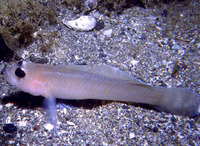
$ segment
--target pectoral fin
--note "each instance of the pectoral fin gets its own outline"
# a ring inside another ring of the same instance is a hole
[[[50,124],[54,127],[52,128],[56,130],[57,120],[57,116],[56,103],[56,99],[53,97],[49,97],[51,98],[45,98],[43,104],[46,110],[46,120],[47,124]],[[48,130],[53,130],[50,128],[48,129],[47,127]]]

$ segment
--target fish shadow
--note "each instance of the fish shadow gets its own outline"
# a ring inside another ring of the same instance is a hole
[[[20,108],[34,109],[39,107],[44,107],[43,104],[45,98],[41,96],[34,96],[27,93],[21,91],[21,92],[12,93],[11,95],[7,96],[5,96],[2,100],[2,104],[12,103]],[[76,100],[60,99],[56,99],[57,106],[59,108],[70,108],[74,109],[78,108],[89,109],[93,109],[93,108],[108,104],[109,104],[115,101],[113,101],[89,99],[81,100]],[[141,107],[145,109],[153,109],[157,111],[159,111],[152,106],[147,104],[142,104],[126,102],[120,102],[122,103],[126,103],[127,105],[122,105],[123,110],[124,109],[128,109],[129,108],[128,105],[130,105],[137,107]],[[119,102],[121,101],[117,101],[115,102]]]
[[[11,95],[7,96],[5,96],[2,100],[2,104],[12,103],[20,108],[25,108],[32,109],[40,107],[43,107],[43,103],[45,98],[41,96],[34,96],[30,94],[20,91],[21,92],[12,93]],[[56,99],[56,102],[59,108],[66,107],[78,108],[91,109],[95,107],[100,106],[107,103],[111,103],[111,101],[93,100],[94,99],[78,100],[72,100]]]
[[[16,92],[9,95],[10,96],[5,96],[2,100],[2,104],[12,103],[20,108],[25,108],[32,109],[37,108],[43,106],[44,97],[40,96],[33,96],[27,93],[23,92]]]

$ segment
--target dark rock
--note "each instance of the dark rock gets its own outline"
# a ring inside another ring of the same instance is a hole
[[[6,124],[3,126],[3,130],[8,133],[13,133],[17,131],[17,127],[13,124]]]
[[[175,122],[177,121],[175,117],[173,115],[170,120],[174,123]]]
[[[100,20],[96,22],[96,25],[94,29],[99,30],[103,29],[104,27],[105,26],[103,21],[101,20]]]
[[[153,132],[157,133],[158,132],[158,128],[157,127],[153,127],[153,130],[152,128]]]

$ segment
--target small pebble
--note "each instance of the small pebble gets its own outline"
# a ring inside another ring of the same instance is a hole
[[[27,121],[19,121],[18,126],[21,127],[25,127],[27,125]]]
[[[181,67],[185,69],[187,69],[188,66],[183,62],[182,64],[181,62]]]
[[[124,105],[123,104],[122,109],[127,109],[125,110],[130,109],[128,106]]]
[[[130,134],[129,132],[129,138],[131,139],[135,138],[135,133],[131,132]]]
[[[88,9],[89,10],[90,10],[96,7],[97,5],[97,0],[85,0],[84,4]]]
[[[105,7],[100,7],[99,9],[99,13],[104,14],[106,12],[107,8]]]
[[[187,121],[189,124],[191,129],[192,127],[193,129],[196,128],[195,122],[193,121]]]
[[[174,41],[170,39],[168,40],[167,41],[167,45],[170,47],[172,47],[174,43]]]
[[[67,121],[67,124],[70,126],[75,126],[75,124],[73,122]]]
[[[196,43],[198,44],[195,44],[198,49],[200,48],[200,43]]]
[[[8,143],[10,145],[15,145],[16,141],[14,140],[9,140]]]
[[[101,20],[100,20],[96,22],[96,25],[94,29],[98,30],[98,31],[104,28],[105,26],[103,21]]]
[[[13,103],[7,103],[5,106],[9,108],[10,107],[14,105]]]
[[[125,28],[121,28],[120,31],[120,35],[125,35]]]
[[[172,121],[170,122],[174,122],[173,123],[177,121],[175,117],[173,115],[170,120]]]
[[[41,126],[37,125],[35,127],[34,125],[34,130],[37,131],[41,128],[39,127]]]
[[[107,37],[111,37],[112,35],[112,29],[109,29],[103,32],[103,34]]]
[[[181,47],[178,45],[173,45],[171,49],[174,50],[179,50]]]
[[[134,67],[139,61],[132,59],[130,62]]]
[[[153,127],[153,130],[152,128],[153,132],[157,133],[158,132],[158,128],[157,127]]]
[[[44,126],[45,129],[49,131],[51,131],[54,127],[54,125],[49,123],[46,123]]]
[[[107,56],[106,54],[102,53],[100,53],[99,56],[99,58],[103,58]]]
[[[147,39],[145,32],[144,34],[143,32],[140,39]]]
[[[165,10],[167,9],[163,10],[161,15],[164,17],[167,17],[167,10]]]
[[[160,81],[160,86],[165,87],[167,87],[167,84],[162,81]]]

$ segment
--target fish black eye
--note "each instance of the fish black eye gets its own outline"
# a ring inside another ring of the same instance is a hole
[[[23,63],[23,61],[20,61],[16,64],[20,67],[21,67]]]
[[[15,75],[20,78],[26,77],[24,76],[26,75],[24,70],[23,69],[19,67],[19,69],[18,67],[15,71]]]

